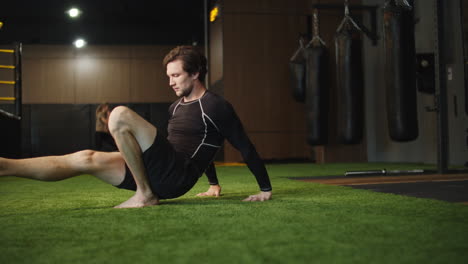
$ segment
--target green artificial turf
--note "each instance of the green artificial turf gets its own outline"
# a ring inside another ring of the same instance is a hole
[[[370,169],[408,169],[416,166],[403,164],[333,164],[321,165],[307,164],[281,164],[268,166],[274,190],[272,200],[264,203],[252,203],[240,202],[244,198],[258,191],[255,180],[246,167],[217,167],[224,194],[221,198],[199,198],[194,195],[207,189],[206,179],[202,178],[191,192],[178,199],[164,201],[160,206],[137,209],[114,209],[111,207],[131,197],[131,192],[117,189],[87,175],[59,182],[50,183],[7,177],[0,179],[0,263],[365,263],[468,263],[468,206],[429,199],[421,199],[348,188],[295,181],[286,177],[337,175],[349,170]]]

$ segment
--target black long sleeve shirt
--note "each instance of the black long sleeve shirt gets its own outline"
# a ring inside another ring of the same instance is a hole
[[[255,177],[259,186],[262,191],[271,191],[271,185],[267,171],[263,162],[247,135],[240,120],[234,110],[231,104],[221,97],[211,92],[207,91],[202,97],[196,100],[188,102],[183,102],[183,98],[173,103],[169,109],[168,140],[173,146],[177,152],[183,153],[194,161],[201,171],[205,171],[212,162],[216,153],[222,145],[225,138],[230,143],[240,152],[246,164]]]

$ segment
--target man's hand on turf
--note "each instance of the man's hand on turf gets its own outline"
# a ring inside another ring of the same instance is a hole
[[[263,201],[270,200],[272,195],[272,191],[264,192],[263,191],[258,194],[254,195],[251,195],[242,201]]]
[[[205,192],[197,194],[197,196],[208,196],[219,197],[221,194],[221,189],[220,185],[210,185],[210,186],[207,192]]]

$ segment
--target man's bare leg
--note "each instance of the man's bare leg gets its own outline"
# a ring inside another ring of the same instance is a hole
[[[116,152],[112,153],[98,152],[90,150],[86,150],[62,156],[53,156],[23,159],[10,159],[0,158],[0,176],[13,176],[38,180],[45,181],[57,181],[84,174],[91,174],[108,183],[114,185],[118,185],[123,181],[125,174],[125,162],[120,153]]]
[[[110,115],[109,124],[109,128],[111,133],[114,138],[122,156],[133,175],[137,188],[136,192],[130,199],[114,208],[135,208],[160,204],[159,200],[151,189],[142,158],[142,153],[152,145],[157,133],[157,129],[133,111],[126,107],[121,106],[114,109]]]

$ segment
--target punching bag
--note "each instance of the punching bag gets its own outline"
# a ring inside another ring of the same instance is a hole
[[[384,22],[385,70],[386,103],[388,127],[390,138],[395,141],[410,141],[416,139],[418,135],[417,105],[416,82],[416,64],[415,47],[414,24],[412,8],[406,0],[390,0],[385,3],[384,8]]]
[[[327,48],[321,42],[306,48],[305,51],[307,64],[306,71],[306,91],[305,95],[306,111],[307,142],[311,145],[323,145],[327,143],[328,139],[328,109],[329,105],[328,90],[328,83],[327,85],[328,76],[327,72],[328,66],[328,55]]]
[[[292,95],[294,99],[298,102],[305,102],[306,70],[306,60],[304,50],[303,39],[301,39],[299,48],[295,51],[294,55],[290,58],[289,65],[291,79]]]
[[[329,87],[328,80],[328,51],[324,42],[321,38],[319,32],[319,27],[318,10],[315,8],[313,15],[313,20],[314,36],[305,49],[306,67],[306,91],[305,95],[306,113],[307,141],[309,145],[325,145],[328,141],[328,110],[329,106],[328,87]]]
[[[362,35],[358,28],[356,28],[349,17],[346,18],[338,29],[335,38],[336,66],[337,86],[337,119],[338,139],[340,143],[349,144],[356,144],[361,142],[363,135],[363,81],[362,58]]]

